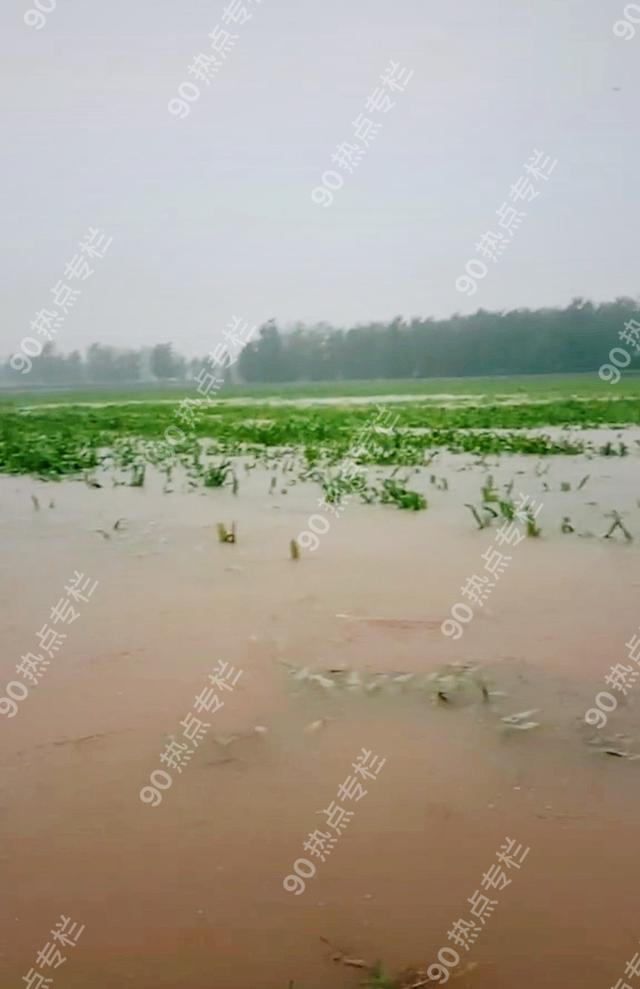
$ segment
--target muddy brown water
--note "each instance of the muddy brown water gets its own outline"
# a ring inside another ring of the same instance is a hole
[[[477,531],[463,502],[476,499],[484,473],[467,457],[441,457],[411,484],[427,493],[430,509],[417,514],[351,503],[321,539],[318,551],[291,562],[287,545],[318,509],[319,490],[302,483],[269,497],[269,474],[257,470],[243,478],[237,498],[226,490],[161,493],[158,486],[91,489],[78,482],[46,484],[25,478],[0,478],[3,624],[2,684],[16,678],[15,663],[30,649],[74,569],[100,581],[41,682],[2,724],[2,985],[20,985],[61,912],[87,926],[61,969],[40,970],[66,986],[266,989],[338,989],[358,985],[366,974],[332,957],[383,961],[389,972],[433,962],[457,918],[469,918],[469,902],[507,835],[531,849],[499,900],[476,942],[451,974],[465,987],[606,987],[614,984],[638,946],[636,873],[640,761],[600,754],[583,719],[612,664],[627,662],[624,644],[640,623],[638,545],[601,540],[605,513],[616,507],[639,539],[638,458],[547,458],[538,477],[533,459],[501,458],[492,473],[543,501],[541,538],[515,546],[508,570],[457,643],[439,632],[466,576],[482,570],[481,554],[494,542],[495,530]],[[427,674],[451,663],[479,663],[491,689],[506,696],[437,704],[419,691],[362,693],[295,682],[284,666]],[[180,736],[180,724],[220,658],[243,670],[242,678],[210,721],[209,733],[157,808],[138,799],[170,735]],[[354,817],[300,897],[282,889],[309,833],[327,824],[323,815],[363,746],[387,761],[363,799],[348,804]],[[640,754],[640,682],[610,715],[604,744]],[[505,733],[500,717],[538,707],[539,729]],[[238,544],[218,544],[215,522],[238,522]],[[559,534],[563,515],[594,537]],[[438,491],[427,482],[430,471],[449,480],[449,491]],[[214,739],[236,733],[244,736],[226,746]],[[578,493],[575,482],[589,472],[592,477]]]

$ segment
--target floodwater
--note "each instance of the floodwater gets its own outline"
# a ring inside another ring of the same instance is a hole
[[[639,539],[638,458],[501,458],[491,470],[498,484],[510,480],[540,503],[542,536],[513,546],[507,570],[457,642],[439,631],[468,575],[483,572],[482,553],[495,544],[496,527],[478,531],[464,502],[475,501],[486,474],[468,456],[441,455],[409,484],[428,494],[429,511],[417,513],[351,503],[320,539],[318,551],[289,560],[289,544],[318,508],[319,488],[300,483],[268,495],[270,475],[258,469],[241,478],[238,497],[226,489],[162,494],[157,483],[143,489],[0,478],[3,624],[2,684],[14,678],[19,655],[36,651],[37,636],[75,570],[100,582],[41,680],[1,726],[3,985],[20,985],[61,913],[86,926],[61,969],[42,972],[70,989],[123,987],[174,989],[343,989],[361,984],[367,973],[344,960],[382,961],[390,973],[434,962],[457,918],[469,918],[472,898],[507,835],[531,851],[506,888],[488,892],[498,902],[451,976],[460,986],[606,989],[621,977],[638,944],[635,835],[640,808],[639,684],[623,696],[600,737],[582,722],[612,665],[628,662],[624,646],[640,623],[638,542],[602,539],[611,509],[622,511],[629,530]],[[156,808],[138,798],[172,736],[181,739],[181,725],[219,659],[244,672],[222,708],[208,716],[210,730]],[[408,685],[368,692],[292,677],[292,668],[426,675],[453,663],[477,665],[490,694],[431,696]],[[341,802],[354,814],[324,863],[302,847],[310,832],[328,827],[325,814],[362,747],[387,760],[361,799]],[[312,859],[317,869],[300,896],[284,890],[283,881],[299,858]],[[534,708],[539,728],[508,732],[501,717]],[[237,523],[237,544],[219,544],[214,528],[217,522]],[[428,483],[432,472],[449,480],[446,492]],[[562,517],[570,515],[576,533],[560,534]]]
[[[239,397],[211,400],[212,404],[223,406],[261,406],[310,408],[316,406],[348,406],[408,403],[424,403],[446,408],[477,406],[488,404],[513,405],[547,405],[559,400],[557,395],[541,397],[520,391],[490,394],[430,393],[404,394],[325,396],[298,397],[292,396]],[[128,399],[120,398],[116,401],[76,401],[72,400],[20,405],[20,411],[25,412],[67,407],[87,407],[102,408],[111,406],[160,404],[175,405],[180,401],[174,397],[160,398]],[[562,393],[561,398],[578,402],[611,401],[611,395],[600,395],[586,396],[578,394],[569,395]]]

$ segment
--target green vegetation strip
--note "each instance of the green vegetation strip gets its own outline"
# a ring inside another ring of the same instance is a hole
[[[581,397],[607,400],[624,397],[640,397],[640,373],[626,370],[617,384],[613,385],[600,380],[594,363],[594,373],[575,375],[550,374],[483,377],[443,377],[376,380],[345,380],[310,382],[286,382],[275,384],[226,384],[216,397],[224,399],[280,400],[354,398],[377,396],[448,396],[490,404],[503,399],[540,400],[554,400]],[[32,388],[0,391],[0,405],[22,406],[36,404],[113,403],[172,401],[194,397],[196,385],[183,382],[159,383],[138,383],[120,387],[97,385],[90,388],[48,390]]]
[[[272,459],[283,447],[301,453],[309,466],[339,464],[357,444],[359,464],[421,466],[435,447],[475,454],[519,453],[536,455],[581,453],[586,450],[607,455],[626,454],[625,443],[594,445],[582,441],[576,433],[558,438],[523,432],[545,426],[590,427],[636,424],[640,421],[640,404],[632,399],[568,399],[553,402],[449,408],[426,402],[401,403],[391,407],[396,420],[393,430],[372,432],[364,445],[358,433],[376,417],[374,405],[313,407],[228,405],[222,402],[203,408],[187,440],[174,447],[164,440],[165,429],[181,424],[176,417],[177,403],[147,403],[20,409],[5,406],[0,412],[0,472],[16,474],[31,474],[48,478],[77,475],[100,466],[124,466],[146,463],[165,466],[177,460],[194,466],[205,484],[217,483],[210,466],[199,464],[202,450],[225,457],[243,455]]]

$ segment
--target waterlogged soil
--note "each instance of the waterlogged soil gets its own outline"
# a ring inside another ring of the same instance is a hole
[[[507,888],[488,893],[498,902],[469,953],[459,946],[458,985],[510,989],[514,986],[597,989],[614,984],[638,946],[635,832],[640,808],[639,682],[620,702],[600,736],[582,722],[613,663],[628,663],[624,646],[640,623],[638,458],[501,459],[488,465],[497,485],[510,481],[541,503],[541,536],[512,547],[509,567],[457,642],[439,631],[469,574],[482,573],[482,553],[495,544],[496,527],[478,531],[464,502],[475,501],[488,472],[467,458],[441,455],[409,485],[428,495],[429,510],[415,513],[351,502],[337,519],[318,506],[318,486],[283,482],[269,495],[271,472],[240,473],[240,489],[161,492],[161,481],[149,475],[146,488],[91,488],[80,482],[47,483],[0,477],[3,624],[2,683],[16,678],[15,663],[38,644],[36,637],[75,569],[100,582],[44,676],[1,727],[3,986],[20,985],[61,912],[87,926],[61,971],[44,972],[71,989],[131,986],[176,989],[339,989],[360,985],[367,973],[343,960],[381,961],[391,974],[432,963],[457,918],[469,918],[469,902],[507,835],[531,850]],[[156,808],[138,798],[165,748],[221,658],[244,671],[196,752]],[[282,888],[311,831],[327,828],[324,814],[363,746],[387,761],[364,798],[348,803],[354,816],[300,896]],[[357,671],[365,682],[376,673],[429,675],[456,663],[477,667],[487,690],[439,696],[408,684],[367,692],[291,676],[292,669]],[[289,544],[315,512],[331,521],[316,552],[289,559]],[[602,539],[612,509],[621,511],[635,542]],[[538,729],[508,732],[501,717],[534,708]],[[238,542],[221,545],[214,531],[218,521],[237,524]],[[448,491],[429,483],[430,472],[448,480]],[[577,532],[561,534],[561,519],[569,515]]]

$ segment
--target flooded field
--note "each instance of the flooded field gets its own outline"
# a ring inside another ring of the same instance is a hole
[[[640,1],[565,0],[310,4],[261,0],[110,2],[27,0],[2,6],[5,73],[3,311],[0,362],[0,989],[640,989],[640,931],[634,838],[640,818],[640,298],[635,241],[637,198]]]
[[[507,405],[549,404],[557,400],[557,396],[538,397],[534,401],[528,393],[498,392],[491,395],[436,392],[432,394],[384,394],[384,404],[419,403],[432,403],[440,407],[452,408],[465,405],[469,406],[482,405],[491,402]],[[380,400],[380,395],[360,395],[297,397],[268,396],[264,397],[230,397],[225,399],[225,406],[236,407],[254,406],[311,408],[315,406],[370,406]],[[22,406],[23,411],[54,409],[65,407],[83,407],[104,408],[118,403],[111,400],[100,401],[95,399],[80,401],[70,398],[51,402],[41,402],[31,405],[27,404]],[[610,396],[587,396],[576,393],[567,393],[566,397],[578,402],[600,401],[605,403],[610,401]],[[153,404],[175,405],[176,398],[156,397]],[[131,398],[125,403],[136,406],[149,404],[149,398]]]
[[[460,962],[432,972],[433,979],[486,989],[613,985],[637,947],[633,832],[640,808],[639,686],[618,692],[604,682],[614,664],[630,664],[626,644],[638,628],[640,518],[636,430],[626,429],[627,457],[478,457],[441,451],[411,475],[411,487],[428,499],[427,511],[398,511],[389,505],[348,502],[337,516],[319,505],[320,488],[306,481],[236,463],[241,489],[190,487],[181,475],[166,493],[166,478],[149,469],[144,487],[111,486],[107,470],[91,473],[96,487],[74,478],[52,483],[26,476],[0,476],[2,515],[3,683],[14,680],[21,655],[37,652],[37,636],[76,570],[98,583],[39,681],[4,721],[2,755],[3,962],[6,986],[20,983],[61,911],[86,925],[80,946],[59,974],[67,986],[257,989],[316,989],[429,984],[426,968],[457,951]],[[502,548],[509,565],[457,640],[440,631],[470,574],[483,574],[483,556],[495,543],[501,521],[480,510],[479,487],[535,499],[539,535]],[[232,690],[221,690],[225,706],[196,716],[210,726],[180,770],[159,759],[172,742],[184,745],[182,726],[220,660],[243,672]],[[290,544],[319,511],[329,522],[314,552],[301,546],[298,560],[290,558]],[[504,868],[504,881],[483,880],[508,837],[523,848],[521,859]],[[616,694],[617,709],[590,727],[583,719],[602,690]],[[367,777],[352,769],[363,748],[385,763]],[[447,936],[461,917],[476,924],[472,942]],[[142,789],[170,768],[171,785],[156,797]],[[346,778],[358,779],[366,794],[336,796]],[[235,543],[218,542],[218,522],[237,526]],[[323,812],[334,802],[350,812],[340,825]],[[615,510],[632,541],[619,529],[605,540]],[[478,528],[468,504],[475,505],[485,528]]]

